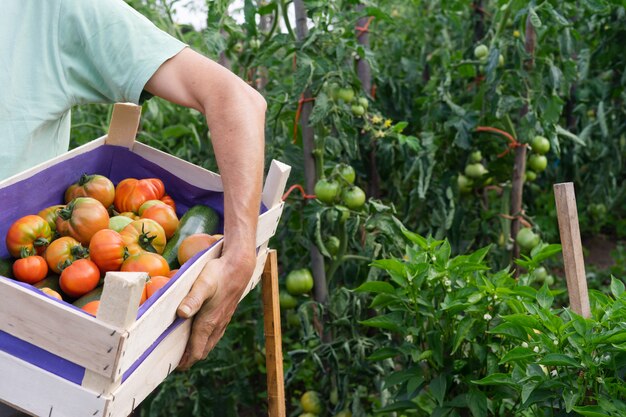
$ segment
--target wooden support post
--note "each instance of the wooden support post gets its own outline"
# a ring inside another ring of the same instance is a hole
[[[570,304],[573,311],[586,318],[590,317],[590,309],[585,269],[579,226],[576,201],[573,183],[554,184],[554,189],[559,228],[561,240],[563,257]]]
[[[269,417],[286,417],[283,363],[282,342],[278,282],[277,259],[277,255],[275,250],[270,250],[268,256],[262,278],[262,284],[264,319],[264,325],[266,348],[267,385]]]

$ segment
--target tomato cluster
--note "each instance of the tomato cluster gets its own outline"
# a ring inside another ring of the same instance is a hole
[[[337,164],[328,178],[322,178],[315,183],[314,192],[317,199],[324,204],[333,205],[341,203],[346,207],[352,210],[358,210],[362,208],[366,200],[366,195],[364,191],[354,184],[356,177],[355,169],[351,166],[346,164]]]
[[[46,294],[62,300],[72,301],[95,316],[104,275],[107,271],[122,271],[145,272],[149,275],[142,297],[142,303],[164,285],[175,273],[162,255],[167,241],[177,230],[179,223],[173,199],[167,195],[162,181],[157,178],[137,179],[128,177],[116,185],[104,175],[85,175],[67,188],[64,195],[65,204],[50,206],[36,214],[28,214],[13,222],[6,235],[6,245],[9,253],[15,260],[12,267],[14,279],[37,286]],[[181,265],[196,253],[218,240],[217,236],[191,236],[182,241],[178,250]],[[95,292],[99,295],[88,303],[79,302],[80,298]]]

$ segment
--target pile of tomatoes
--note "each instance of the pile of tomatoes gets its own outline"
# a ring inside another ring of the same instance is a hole
[[[5,238],[8,251],[15,260],[12,267],[14,278],[20,281],[38,286],[42,291],[56,298],[72,301],[84,296],[102,285],[104,274],[109,271],[145,272],[151,277],[145,286],[142,302],[164,285],[175,273],[162,255],[168,239],[174,235],[179,223],[173,199],[167,195],[162,181],[157,178],[138,179],[132,178],[124,179],[115,186],[111,180],[101,174],[85,175],[67,188],[64,197],[65,204],[48,207],[36,214],[29,214],[16,220],[10,227]],[[95,315],[98,304],[97,299],[82,308]],[[42,282],[54,282],[58,276],[58,285],[36,285]]]

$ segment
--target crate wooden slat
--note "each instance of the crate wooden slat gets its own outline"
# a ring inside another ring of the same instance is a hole
[[[66,380],[14,356],[0,352],[0,400],[34,415],[79,417],[90,416],[126,417],[178,364],[190,333],[191,320],[186,320],[173,329],[168,329],[176,319],[176,309],[193,284],[206,262],[219,256],[224,242],[219,241],[187,268],[139,319],[126,323],[108,324],[4,278],[0,278],[0,314],[11,320],[0,320],[0,328],[18,337],[85,368],[88,382],[82,386]],[[123,146],[144,159],[166,169],[175,176],[200,189],[219,192],[223,191],[221,176],[135,141],[140,111],[133,105],[115,105],[109,134],[1,182],[0,188],[22,181],[52,166],[105,145]],[[244,294],[248,293],[259,281],[268,255],[268,241],[275,233],[284,206],[281,199],[291,167],[272,160],[263,191],[262,200],[267,210],[259,216],[256,239],[257,247],[257,264]],[[19,316],[10,312],[20,305],[29,305],[21,310]],[[136,366],[124,381],[120,383],[120,376]],[[4,302],[7,294],[16,300],[13,304]],[[137,367],[137,360],[149,351],[147,356]],[[5,378],[6,374],[16,377],[12,380]],[[165,330],[172,331],[163,337]]]

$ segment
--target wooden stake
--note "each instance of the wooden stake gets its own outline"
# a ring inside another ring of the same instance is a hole
[[[563,257],[571,308],[576,313],[586,318],[590,317],[590,309],[585,269],[579,226],[575,195],[573,183],[554,184],[554,189],[559,228],[561,240]]]
[[[526,146],[519,146],[515,148],[515,157],[512,184],[510,215],[514,218],[511,223],[511,237],[514,241],[513,252],[513,259],[519,258],[520,254],[520,248],[515,240],[519,231],[521,222],[518,217],[522,214],[523,192],[524,179],[526,160]],[[519,267],[515,266],[515,276],[519,276]]]
[[[286,417],[284,381],[281,326],[278,283],[277,255],[275,250],[270,250],[268,256],[262,278],[262,284],[264,319],[264,325],[266,348],[266,362],[269,417]]]

